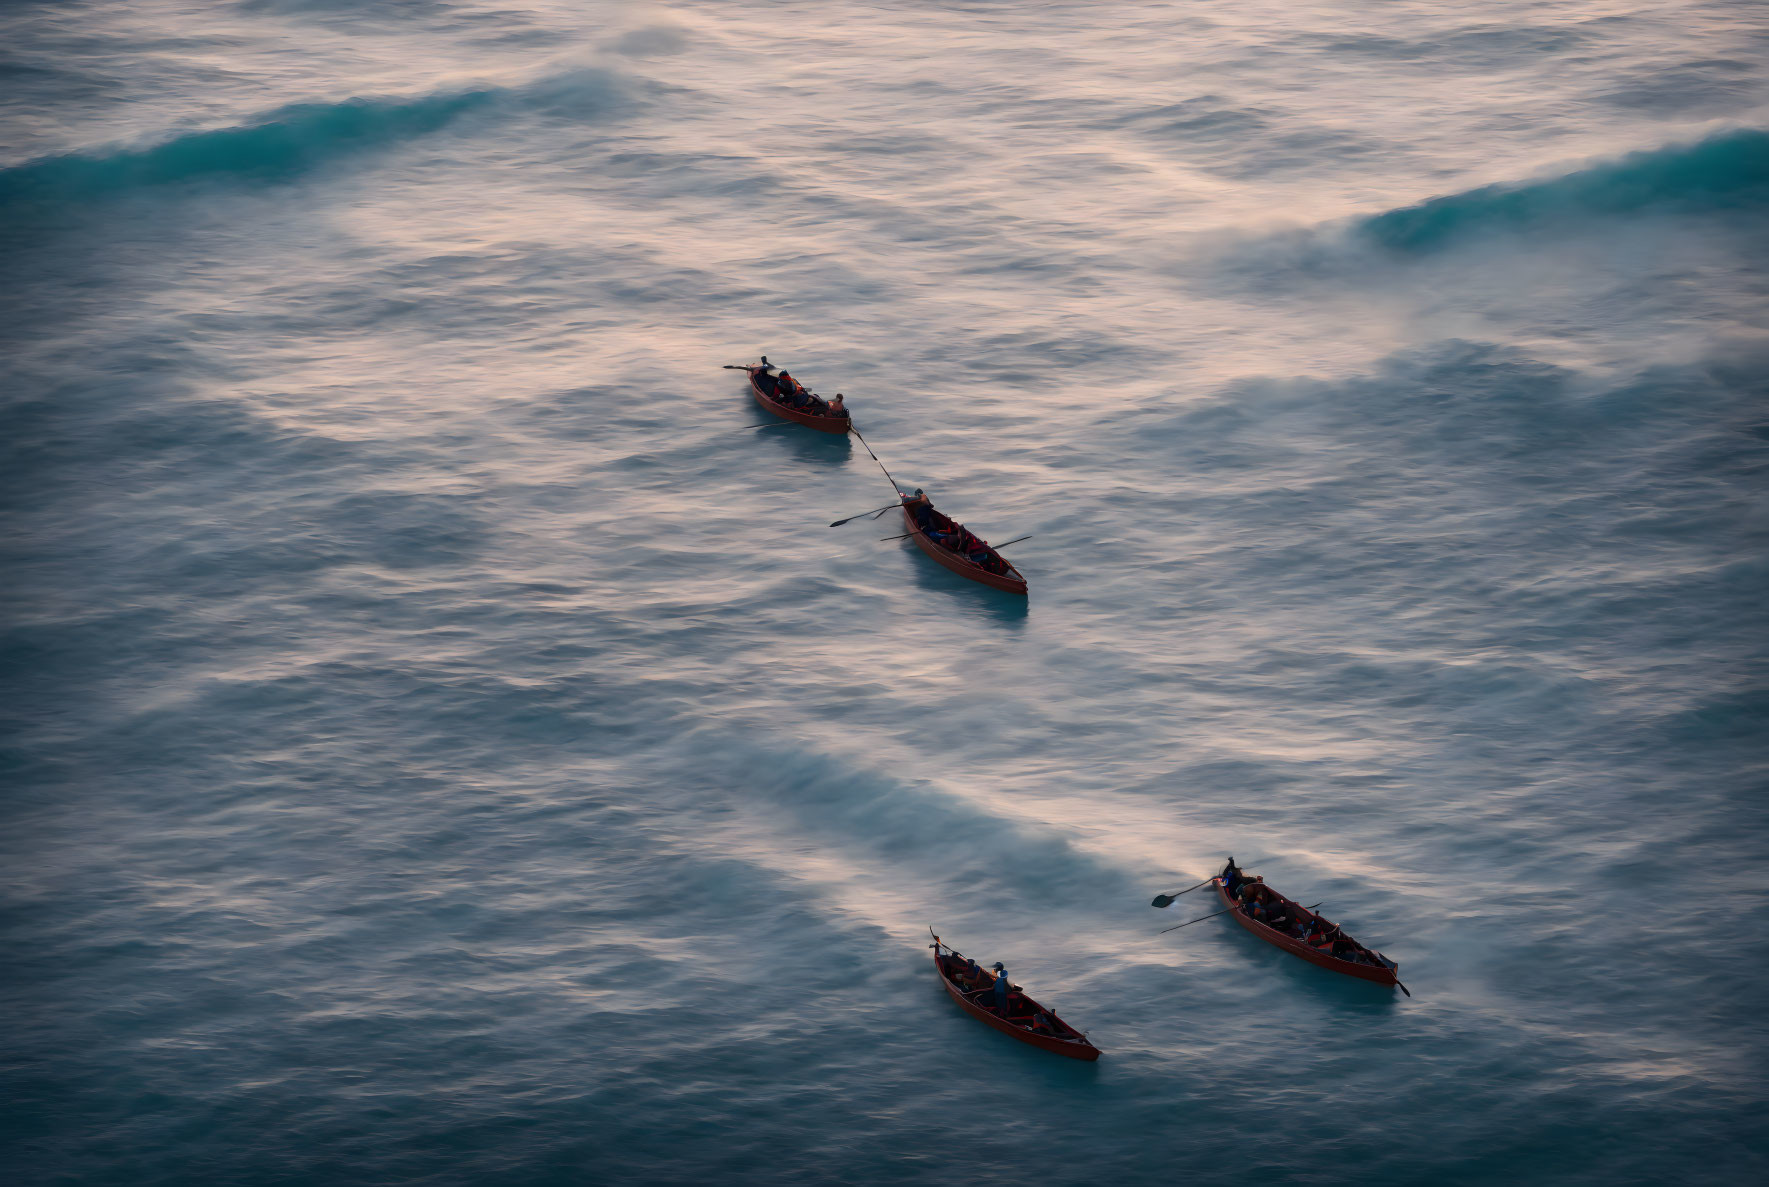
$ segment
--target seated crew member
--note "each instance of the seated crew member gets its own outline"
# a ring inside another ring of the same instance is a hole
[[[903,504],[908,510],[917,527],[925,532],[932,532],[935,522],[932,504],[921,488],[916,488],[913,494],[901,496]]]
[[[1031,1028],[1034,1032],[1046,1034],[1055,1036],[1058,1032],[1048,1013],[1039,1010],[1032,1018]]]
[[[830,415],[842,418],[848,418],[850,414],[846,411],[843,394],[838,392],[836,396],[829,402],[828,411]]]
[[[796,407],[798,403],[798,383],[787,371],[782,370],[776,378],[776,395],[783,401]]]

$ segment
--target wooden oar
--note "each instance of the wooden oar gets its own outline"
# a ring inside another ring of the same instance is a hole
[[[895,481],[876,454],[855,427],[850,424],[849,433],[861,440],[868,453],[879,466],[884,475],[891,484],[895,493],[901,498],[902,494],[901,488]]]
[[[1005,544],[1001,545],[992,545],[986,546],[995,551],[1008,545],[1032,538],[1030,535],[1009,541]],[[881,538],[881,542],[885,542],[907,538],[915,533],[905,533],[903,534],[886,538]]]
[[[1403,983],[1400,983],[1397,976],[1395,983],[1402,991],[1406,996],[1411,997],[1410,992]],[[1386,957],[1382,953],[1371,951],[1381,960],[1385,963],[1390,964],[1391,969],[1398,966],[1393,966],[1392,962],[1388,962]]]
[[[1215,913],[1163,930],[1160,934],[1166,934],[1167,932],[1191,925],[1191,924],[1220,916],[1222,914],[1228,913],[1238,908],[1232,907]]]
[[[1229,913],[1239,908],[1231,907],[1200,918],[1165,929],[1160,934],[1165,934],[1170,931],[1189,926],[1194,923],[1217,917],[1222,914]],[[1312,911],[1323,903],[1318,903],[1303,909]]]
[[[893,503],[870,511],[832,522],[829,526],[833,528],[842,526],[851,521],[868,516],[876,516],[900,504]]]
[[[1212,877],[1196,885],[1174,893],[1158,895],[1152,901],[1151,905],[1156,908],[1167,908],[1176,898],[1211,884],[1216,879]]]
[[[930,934],[934,940],[936,951],[941,948],[944,948],[952,953],[956,957],[963,958],[963,955],[956,949],[943,944],[937,934],[933,932],[930,924],[929,928]]]

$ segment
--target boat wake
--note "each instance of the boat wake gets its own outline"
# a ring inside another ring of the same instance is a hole
[[[972,896],[1071,905],[1077,898],[1136,899],[1146,882],[1086,852],[1058,827],[1001,813],[965,796],[928,783],[914,783],[859,766],[839,756],[810,749],[708,736],[688,750],[702,779],[710,770],[788,817],[795,828],[895,863],[913,859],[927,867],[920,876],[965,887]]]

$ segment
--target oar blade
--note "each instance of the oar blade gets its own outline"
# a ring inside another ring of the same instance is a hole
[[[899,504],[893,503],[885,506],[832,522],[829,527],[838,527],[857,519],[869,517],[875,518]]]
[[[1210,878],[1198,884],[1180,891],[1156,896],[1151,905],[1157,908],[1166,908],[1179,897],[1209,885],[1214,882],[1215,878]]]

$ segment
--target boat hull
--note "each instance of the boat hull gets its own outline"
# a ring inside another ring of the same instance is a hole
[[[784,419],[824,432],[845,436],[850,432],[852,423],[851,418],[842,417],[820,416],[789,407],[765,392],[759,381],[757,369],[751,369],[748,374],[754,400],[764,409]]]
[[[1028,594],[1028,586],[1024,579],[993,573],[974,564],[942,547],[929,538],[917,525],[906,506],[902,512],[907,531],[921,550],[949,570],[991,587],[1023,596]]]
[[[1035,1047],[1074,1059],[1087,1062],[1097,1061],[1101,1052],[1084,1040],[1067,1040],[1031,1031],[1016,1025],[971,1002],[960,988],[946,975],[941,963],[939,951],[935,949],[935,969],[949,995],[969,1014],[995,1029]],[[1042,1009],[1028,999],[1034,1010]]]
[[[1339,973],[1393,987],[1397,982],[1397,967],[1379,967],[1343,960],[1321,952],[1247,916],[1228,893],[1222,877],[1218,876],[1213,882],[1213,887],[1222,905],[1231,908],[1230,915],[1249,931],[1277,947],[1319,966]],[[1312,913],[1291,902],[1291,907],[1300,914],[1312,918]]]

